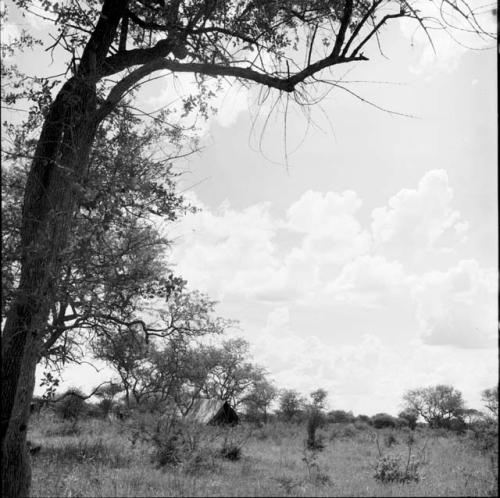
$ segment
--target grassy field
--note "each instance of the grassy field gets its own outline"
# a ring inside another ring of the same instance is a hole
[[[122,496],[497,496],[496,468],[498,460],[492,460],[493,452],[480,451],[470,436],[420,429],[416,431],[412,451],[419,464],[417,471],[420,480],[403,483],[381,481],[374,478],[380,456],[399,455],[404,468],[408,458],[408,431],[388,429],[376,430],[369,426],[348,427],[337,424],[324,427],[319,431],[324,447],[320,452],[305,449],[306,425],[272,423],[260,428],[243,425],[233,429],[202,428],[193,437],[193,450],[176,465],[159,465],[160,458],[153,443],[137,437],[138,432],[128,423],[98,419],[81,420],[76,424],[58,419],[53,413],[42,413],[32,419],[29,439],[43,448],[32,457],[33,471],[32,496],[70,497],[83,496],[107,497]],[[220,454],[222,447],[242,446],[234,461]]]

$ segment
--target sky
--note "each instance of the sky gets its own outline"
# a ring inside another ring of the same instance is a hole
[[[278,387],[296,389],[305,394],[320,387],[329,391],[328,408],[351,410],[356,413],[398,412],[405,390],[445,382],[461,390],[469,406],[480,408],[480,391],[498,383],[498,334],[497,85],[495,49],[468,50],[439,33],[435,37],[437,57],[425,39],[406,23],[395,24],[383,33],[384,58],[373,45],[364,52],[371,59],[338,71],[349,91],[336,87],[317,104],[305,110],[290,102],[287,114],[272,106],[277,93],[261,104],[256,90],[227,84],[217,97],[219,112],[200,127],[202,151],[175,165],[182,174],[180,187],[199,211],[160,228],[174,241],[168,257],[178,274],[188,280],[189,288],[202,290],[218,301],[217,314],[239,321],[239,330],[230,333],[248,339],[255,362],[265,367]],[[84,387],[108,378],[110,373],[104,368],[99,374],[85,366],[62,373],[65,384]],[[172,98],[171,87],[160,82],[144,86],[139,97],[144,107],[153,109]]]

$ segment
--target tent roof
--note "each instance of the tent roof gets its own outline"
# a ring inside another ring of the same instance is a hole
[[[227,402],[222,400],[214,399],[198,398],[195,402],[185,417],[186,420],[191,421],[196,421],[205,424],[209,423],[223,410],[225,405]],[[229,409],[233,409],[229,406],[228,404]]]

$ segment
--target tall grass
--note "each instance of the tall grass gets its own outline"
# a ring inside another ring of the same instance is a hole
[[[190,456],[177,465],[159,467],[150,461],[156,447],[146,441],[133,441],[125,424],[96,419],[80,421],[75,433],[68,432],[64,424],[52,415],[43,414],[34,419],[30,431],[30,439],[43,447],[33,458],[33,496],[200,496],[482,496],[495,496],[496,492],[490,452],[481,451],[469,436],[446,435],[424,430],[416,431],[413,451],[421,458],[419,482],[379,482],[374,477],[380,456],[375,440],[375,430],[351,426],[342,432],[337,424],[317,429],[324,443],[323,452],[313,452],[307,449],[307,425],[275,423],[251,430],[244,426],[233,429],[231,438],[243,442],[237,459],[224,458],[221,449],[225,439],[223,429],[203,428],[196,448]],[[381,444],[384,455],[407,455],[406,434],[392,429],[395,441],[389,446]],[[384,442],[390,433],[379,430],[379,440]]]

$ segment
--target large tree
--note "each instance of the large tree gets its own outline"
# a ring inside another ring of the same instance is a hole
[[[232,406],[238,406],[258,383],[265,381],[265,370],[250,361],[249,343],[241,338],[234,338],[223,341],[221,345],[206,348],[205,353],[207,357],[207,374],[201,387],[200,394],[209,398],[229,401]]]
[[[460,419],[464,413],[465,405],[461,392],[450,385],[438,385],[422,388],[413,389],[406,392],[403,398],[407,409],[415,411],[420,416],[432,427],[450,427],[450,422],[454,419]]]
[[[181,279],[173,277],[164,260],[164,252],[169,242],[160,235],[151,217],[173,221],[188,208],[181,195],[177,194],[175,180],[170,157],[152,158],[159,131],[157,127],[148,127],[147,131],[138,129],[136,119],[125,109],[121,109],[99,129],[90,157],[85,182],[86,195],[75,212],[70,234],[70,242],[62,255],[61,274],[48,291],[47,300],[51,303],[39,356],[56,365],[77,359],[78,345],[84,331],[101,334],[133,321],[141,301],[157,297],[182,284]],[[4,258],[2,268],[2,318],[12,301],[19,276],[20,261],[19,232],[21,213],[22,190],[27,174],[25,156],[30,150],[28,141],[18,140],[17,157],[2,165],[2,245]],[[143,334],[149,333],[145,322]],[[23,132],[17,128],[17,136]]]
[[[247,416],[254,420],[263,420],[264,423],[267,422],[269,408],[278,395],[278,389],[271,381],[264,377],[262,380],[255,381],[248,394],[244,397],[242,401],[246,408]]]
[[[148,403],[149,407],[161,407],[164,403],[177,404],[183,413],[191,406],[193,398],[201,389],[212,366],[210,351],[197,343],[200,338],[222,334],[233,323],[214,315],[215,302],[198,292],[188,292],[182,287],[170,293],[166,298],[163,308],[160,312],[161,318],[152,326],[138,319],[132,324],[125,323],[100,335],[94,342],[93,349],[96,357],[107,362],[119,376],[121,384],[125,392],[125,401],[127,407]]]
[[[383,26],[395,18],[410,17],[425,27],[428,20],[417,12],[414,0],[279,0],[169,0],[150,2],[139,0],[118,0],[57,2],[48,0],[41,3],[46,17],[54,19],[56,45],[66,48],[69,78],[62,84],[46,110],[25,186],[20,233],[20,260],[19,281],[10,304],[3,332],[2,351],[3,401],[1,411],[2,483],[6,496],[29,495],[30,472],[25,440],[36,367],[44,339],[43,334],[51,309],[50,289],[60,280],[64,252],[67,247],[76,209],[86,198],[85,178],[93,143],[99,128],[123,97],[148,76],[158,71],[195,73],[201,77],[233,77],[295,95],[301,101],[307,100],[308,85],[317,80],[324,70],[337,65],[369,60],[365,53],[376,41]],[[444,14],[460,16],[468,22],[468,29],[479,31],[474,13],[462,2],[443,0]],[[31,0],[15,0],[20,9],[30,10]]]
[[[287,421],[291,420],[301,412],[306,404],[305,400],[296,390],[288,389],[284,389],[280,391],[279,400],[279,412],[282,417]]]

